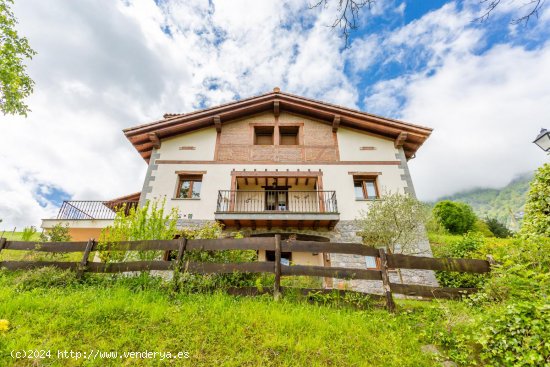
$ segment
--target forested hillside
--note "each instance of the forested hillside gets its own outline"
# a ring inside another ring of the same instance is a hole
[[[517,177],[504,187],[499,189],[489,188],[477,188],[460,192],[452,195],[443,197],[438,200],[449,200],[463,202],[469,204],[480,218],[490,217],[491,218],[496,218],[500,221],[507,224],[510,229],[517,230],[517,222],[521,222],[527,193],[529,189],[529,184],[533,177],[533,173],[526,173]],[[514,219],[510,214],[514,213]]]

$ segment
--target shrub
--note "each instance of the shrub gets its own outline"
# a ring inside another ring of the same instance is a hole
[[[548,298],[550,291],[550,239],[542,237],[525,239],[515,239],[507,247],[496,248],[495,257],[500,264],[492,267],[491,275],[485,284],[481,293],[475,297],[491,302],[516,299],[535,301]]]
[[[491,315],[486,324],[481,330],[481,337],[478,341],[481,345],[480,357],[490,365],[503,366],[547,366],[550,360],[550,323],[550,305],[542,302],[527,302],[523,301],[507,305],[504,309],[499,311],[496,315]]]
[[[158,202],[157,201],[150,203],[149,201],[142,207],[132,208],[128,211],[123,205],[117,212],[113,224],[102,230],[99,245],[105,247],[115,242],[122,241],[149,240],[170,240],[176,237],[177,231],[176,224],[177,226],[178,213],[176,209],[172,209],[169,213],[166,213],[164,207],[166,201]],[[102,261],[108,262],[121,261],[130,256],[128,252],[122,251],[100,251],[99,255]],[[162,252],[156,251],[137,251],[137,257],[141,260],[151,260],[160,256]]]
[[[445,200],[437,203],[434,207],[432,212],[435,218],[452,234],[462,234],[472,230],[476,219],[476,217],[471,207],[467,204],[448,200]]]
[[[495,237],[502,238],[506,238],[511,236],[512,232],[507,228],[505,224],[502,223],[495,218],[487,218],[484,222]]]
[[[439,257],[468,258],[474,258],[479,257],[479,250],[484,246],[484,239],[483,235],[477,232],[468,232],[459,240],[451,242],[447,246],[438,248],[437,255]],[[480,274],[454,272],[436,271],[436,277],[440,285],[444,287],[453,287],[464,288],[477,287],[481,285],[485,277],[484,275]]]
[[[483,236],[488,237],[495,237],[494,233],[492,232],[486,222],[479,219],[476,219],[476,220],[473,226],[473,231],[481,233]]]
[[[520,232],[524,237],[541,235],[542,236],[550,237],[550,164],[547,163],[538,169],[531,183],[525,208],[525,213],[522,226]]]
[[[64,225],[60,223],[57,224],[47,231],[41,233],[40,237],[40,241],[45,242],[67,242],[71,240],[71,237],[69,233],[69,227],[68,222]]]

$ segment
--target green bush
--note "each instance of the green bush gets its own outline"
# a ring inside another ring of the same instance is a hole
[[[506,226],[506,225],[498,221],[498,219],[494,218],[488,218],[484,221],[488,228],[494,235],[495,237],[500,238],[506,238],[512,236],[513,233]]]
[[[480,358],[490,366],[548,366],[550,362],[550,305],[546,302],[528,302],[523,301],[510,304],[496,314],[491,314],[481,332],[479,341],[481,345]]]
[[[525,209],[525,214],[520,232],[524,237],[533,236],[543,236],[550,237],[550,164],[548,162],[538,169],[531,184]]]
[[[437,257],[464,258],[474,258],[478,257],[479,251],[484,245],[484,239],[483,235],[477,232],[469,232],[458,240],[450,243],[443,247],[439,247],[434,252]],[[436,271],[436,277],[441,287],[449,287],[468,288],[480,286],[486,277],[481,274],[465,273],[441,271]]]
[[[472,209],[468,204],[446,200],[437,203],[432,210],[434,216],[451,234],[462,234],[472,230],[476,221],[476,217]]]
[[[495,237],[494,233],[492,232],[486,222],[480,219],[476,219],[472,229],[473,231],[481,233],[483,236],[488,237]]]

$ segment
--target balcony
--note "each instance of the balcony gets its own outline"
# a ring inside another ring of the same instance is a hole
[[[138,205],[138,201],[120,201],[115,200],[111,201],[64,201],[58,213],[57,220],[112,220],[115,218],[116,212],[122,208],[123,208],[127,214],[132,208],[136,208]]]
[[[313,228],[324,227],[333,228],[339,220],[339,216],[335,191],[305,190],[289,190],[219,190],[215,218],[228,227],[249,227],[253,228],[260,227],[295,227],[299,228],[308,227]]]

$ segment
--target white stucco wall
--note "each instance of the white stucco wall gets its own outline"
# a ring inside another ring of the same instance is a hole
[[[153,191],[146,196],[147,200],[166,198],[168,207],[176,207],[184,214],[193,214],[193,219],[213,220],[216,209],[218,190],[229,190],[231,186],[231,173],[233,169],[239,171],[246,170],[252,172],[255,168],[259,171],[281,169],[281,165],[248,165],[226,164],[160,164],[155,174],[155,179],[152,183]],[[320,169],[323,173],[323,190],[336,190],[336,193],[341,220],[351,220],[356,218],[360,211],[368,208],[369,202],[355,200],[353,177],[347,172],[354,171],[376,171],[382,173],[378,178],[379,188],[382,193],[388,190],[394,192],[403,192],[403,182],[401,178],[403,171],[394,165],[299,165],[284,165],[285,169],[306,171],[310,169],[315,172]],[[200,199],[174,199],[173,197],[177,183],[177,176],[175,172],[180,170],[199,171],[206,171],[202,183]]]
[[[213,128],[207,128],[188,133],[186,134],[162,140],[161,147],[157,150],[160,155],[160,159],[195,160],[213,160],[216,143],[216,130]],[[194,150],[180,150],[181,146],[186,147],[194,147]]]
[[[231,171],[276,171],[298,171],[323,171],[323,189],[336,191],[340,220],[352,220],[357,218],[362,210],[368,210],[370,202],[355,199],[353,176],[348,172],[380,172],[378,179],[378,186],[381,194],[388,191],[403,193],[407,183],[401,178],[405,171],[397,165],[383,164],[358,164],[353,162],[375,161],[396,162],[397,151],[392,140],[341,127],[337,132],[340,158],[341,162],[334,164],[289,163],[285,164],[257,164],[253,163],[241,164],[229,163],[159,164],[153,174],[154,180],[150,181],[151,191],[144,197],[149,200],[166,198],[168,208],[176,207],[183,215],[192,214],[192,219],[205,220],[213,220],[217,204],[218,190],[231,190]],[[212,127],[164,140],[157,152],[160,160],[191,160],[210,161],[214,159],[216,140],[216,130]],[[207,171],[203,178],[200,199],[175,199],[174,195],[178,179],[176,171]],[[196,150],[180,150],[180,146],[194,146]],[[364,146],[375,147],[375,150],[360,150]],[[251,122],[257,122],[258,116],[250,118]],[[262,115],[261,119],[267,118]]]
[[[338,136],[340,159],[344,161],[355,161],[359,160],[368,161],[380,161],[395,160],[395,155],[398,151],[394,146],[394,141],[390,139],[369,134],[358,130],[341,127],[338,130]],[[373,147],[373,150],[361,150],[362,147]]]

